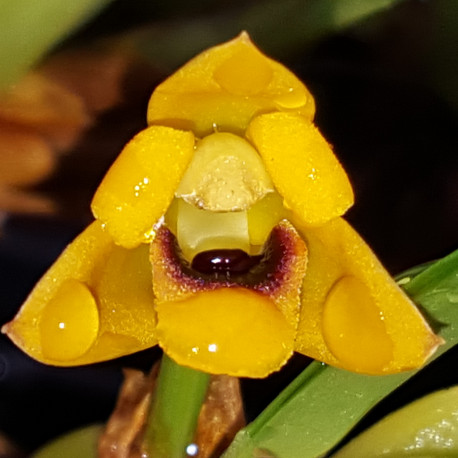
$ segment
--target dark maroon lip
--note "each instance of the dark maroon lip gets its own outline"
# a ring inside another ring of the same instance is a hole
[[[289,223],[279,223],[272,231],[262,254],[258,256],[250,256],[241,250],[215,250],[199,253],[191,263],[184,259],[175,236],[167,227],[163,226],[157,231],[155,243],[159,244],[162,255],[163,267],[168,277],[182,289],[195,292],[212,290],[220,288],[243,287],[269,295],[274,294],[284,283],[289,275],[297,256],[297,240],[299,236]]]
[[[263,261],[264,255],[252,256],[240,249],[215,249],[198,253],[193,259],[190,266],[192,270],[201,274],[214,276],[217,279],[222,276],[229,278],[233,276],[238,276],[247,274],[256,266]]]

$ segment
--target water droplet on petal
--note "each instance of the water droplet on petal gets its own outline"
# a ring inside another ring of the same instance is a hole
[[[322,324],[325,340],[330,350],[340,362],[357,371],[366,372],[380,371],[393,359],[393,343],[387,332],[384,317],[371,294],[370,290],[362,281],[352,276],[347,276],[340,279],[333,287],[327,297],[324,308]]]
[[[240,95],[254,95],[259,93],[265,89],[271,81],[273,73],[271,68],[266,58],[256,50],[248,46],[243,48],[221,64],[214,72],[213,78],[220,86],[231,94]]]
[[[303,88],[298,88],[296,89],[290,88],[288,92],[275,96],[274,100],[276,105],[280,108],[287,109],[297,109],[303,106],[307,103],[307,94]]]
[[[69,279],[62,284],[54,296],[45,307],[39,324],[40,330],[42,351],[45,358],[58,361],[71,361],[83,355],[93,344],[97,337],[99,328],[99,314],[95,299],[86,285],[74,279]]]

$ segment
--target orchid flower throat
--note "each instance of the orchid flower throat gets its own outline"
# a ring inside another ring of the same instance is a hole
[[[231,133],[214,133],[197,142],[193,158],[184,175],[175,193],[175,197],[165,216],[165,221],[168,227],[175,236],[184,258],[190,263],[197,254],[208,251],[240,250],[253,257],[260,254],[273,228],[286,214],[281,198],[276,191],[259,155],[253,146],[246,140]]]

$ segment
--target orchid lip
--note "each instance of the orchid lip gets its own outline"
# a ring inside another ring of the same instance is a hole
[[[193,291],[212,290],[221,287],[231,287],[242,286],[258,292],[271,294],[275,290],[279,289],[286,279],[295,257],[295,236],[294,229],[285,221],[274,227],[260,255],[250,256],[242,250],[218,250],[204,251],[196,255],[191,263],[183,257],[177,240],[171,231],[163,225],[158,232],[156,238],[162,252],[162,258],[170,275],[174,281]]]
[[[237,376],[263,377],[282,366],[292,354],[299,315],[300,299],[300,288],[306,268],[307,252],[305,243],[291,224],[286,220],[282,220],[272,230],[260,255],[251,256],[241,249],[219,249],[198,252],[191,261],[184,257],[177,239],[171,230],[165,225],[160,228],[151,246],[151,262],[153,270],[153,286],[157,319],[157,331],[158,343],[165,352],[178,363],[200,370]]]

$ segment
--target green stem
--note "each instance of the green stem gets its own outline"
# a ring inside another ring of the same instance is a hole
[[[174,361],[164,354],[162,360],[155,393],[149,414],[144,440],[144,444],[148,456],[156,458],[182,458],[187,456],[186,448],[192,441],[195,431],[200,410],[205,397],[209,381],[209,374],[178,365]]]

